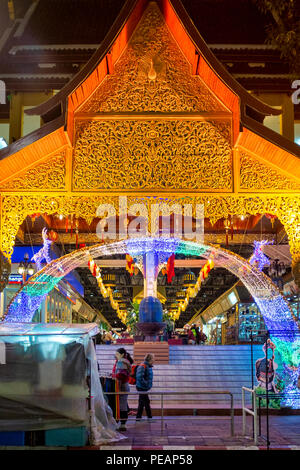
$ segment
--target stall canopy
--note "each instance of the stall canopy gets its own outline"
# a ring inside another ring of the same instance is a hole
[[[95,323],[82,324],[50,323],[13,323],[13,324],[2,322],[4,323],[0,323],[0,336],[37,335],[35,336],[46,335],[71,335],[82,336],[87,335],[90,337],[94,336],[99,332],[98,325]]]

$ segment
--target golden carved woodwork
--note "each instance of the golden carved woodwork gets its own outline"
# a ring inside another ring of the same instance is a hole
[[[232,246],[235,245],[247,244],[250,245],[257,239],[257,234],[248,234],[234,233],[233,241],[230,239],[228,243]],[[204,233],[204,243],[217,244],[226,244],[226,233]],[[79,233],[79,239],[78,243],[95,244],[99,244],[99,238],[96,233],[96,231],[92,232],[94,233],[82,232]],[[30,233],[32,234],[26,234],[23,241],[24,245],[42,245],[43,241],[41,234]],[[58,242],[64,245],[76,245],[76,238],[74,234],[60,232],[59,235]],[[271,241],[275,240],[274,239],[274,233],[264,233],[264,239]]]
[[[51,157],[46,161],[18,174],[17,176],[10,179],[6,182],[0,184],[0,190],[5,191],[15,191],[22,190],[29,191],[42,189],[43,191],[52,190],[64,190],[65,188],[66,169],[65,162],[65,151],[60,154]]]
[[[277,215],[284,226],[289,238],[290,248],[294,263],[300,260],[300,196],[291,195],[283,196],[258,195],[260,196],[220,195],[213,194],[201,196],[166,197],[162,200],[150,195],[146,197],[128,196],[127,201],[128,208],[137,203],[144,203],[149,213],[153,204],[193,204],[194,209],[197,204],[204,204],[204,215],[214,224],[218,219],[227,217],[231,214],[240,215],[250,214],[254,215],[258,213],[263,214],[267,213]],[[58,213],[66,216],[71,214],[85,219],[89,225],[96,216],[97,209],[100,204],[112,204],[117,215],[119,214],[119,196],[111,196],[89,195],[84,196],[56,195],[52,197],[39,195],[3,195],[1,209],[1,238],[2,252],[9,258],[11,257],[18,228],[28,214],[43,213],[51,214]]]
[[[287,191],[291,190],[298,191],[300,190],[300,183],[289,178],[267,165],[260,162],[242,151],[240,154],[240,189],[253,190],[258,190]]]
[[[194,112],[225,111],[226,109],[213,95],[199,77],[192,75],[190,66],[169,31],[158,6],[154,2],[149,5],[136,30],[133,34],[125,51],[115,65],[113,74],[106,77],[102,84],[82,108],[80,113],[121,112],[145,112]]]
[[[9,280],[9,276],[11,272],[11,265],[8,260],[5,256],[4,257],[1,251],[0,252],[0,293],[3,291]]]
[[[214,122],[207,122],[191,120],[153,120],[140,119],[132,120],[80,121],[77,125],[77,138],[74,152],[73,185],[73,190],[139,190],[143,189],[160,190],[199,190],[207,189],[232,190],[232,155],[230,143],[223,136]],[[222,129],[225,133],[225,124]]]
[[[100,204],[111,204],[119,215],[119,194],[127,194],[128,207],[134,204],[145,203],[149,214],[152,204],[165,203],[173,205],[193,204],[195,217],[195,204],[203,204],[205,215],[213,224],[219,219],[234,215],[274,214],[280,219],[288,235],[295,273],[299,273],[300,251],[300,200],[299,183],[241,151],[239,166],[238,159],[234,159],[234,175],[232,165],[232,116],[198,76],[193,76],[191,68],[170,33],[157,5],[151,2],[124,52],[114,67],[114,71],[103,80],[96,90],[75,115],[75,141],[72,166],[69,158],[67,168],[64,154],[49,156],[48,160],[18,174],[0,185],[0,248],[7,258],[11,257],[18,229],[27,215],[35,213],[71,215],[84,218],[89,225],[96,216],[97,209]],[[240,189],[248,194],[237,194],[239,178]],[[263,193],[251,196],[251,191]],[[272,194],[275,189],[281,194]],[[134,191],[138,196],[129,194]],[[197,195],[202,190],[205,194]]]

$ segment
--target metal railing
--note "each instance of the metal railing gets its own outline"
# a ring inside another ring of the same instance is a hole
[[[246,415],[247,413],[253,416],[253,425],[254,441],[256,445],[258,441],[258,428],[257,415],[257,411],[256,390],[245,387],[242,387],[242,433],[244,437],[246,434]],[[251,394],[252,398],[252,403],[253,409],[247,408],[245,405],[245,392],[249,392]]]
[[[234,402],[233,393],[228,391],[201,391],[191,392],[161,391],[152,391],[142,392],[138,391],[134,392],[128,391],[130,392],[107,392],[103,391],[104,395],[138,395],[142,394],[153,395],[160,395],[160,405],[161,415],[156,418],[161,419],[161,430],[163,431],[164,426],[164,422],[167,418],[165,414],[164,401],[164,397],[169,395],[230,395],[230,418],[223,418],[231,421],[230,426],[231,436],[234,436]],[[192,419],[206,419],[201,416],[197,416],[193,415]],[[186,419],[186,416],[176,416],[176,420]]]
[[[257,396],[259,405],[258,406],[259,429],[259,431],[258,436],[267,442],[267,449],[269,449],[270,445],[269,427],[267,424],[266,435],[266,436],[262,435],[262,428],[261,421],[262,409],[264,409],[265,408],[261,406],[261,400],[266,400],[266,406],[267,414],[269,411],[269,404],[271,400],[281,400],[284,398],[286,399],[290,397],[294,400],[299,401],[300,401],[300,393],[290,394],[275,393],[261,394],[262,393],[255,395]]]

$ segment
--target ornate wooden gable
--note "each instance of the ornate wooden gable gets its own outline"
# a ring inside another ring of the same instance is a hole
[[[195,28],[179,0],[127,0],[119,16],[97,52],[75,77],[59,92],[48,101],[27,113],[41,115],[45,123],[42,128],[14,143],[0,153],[0,248],[8,257],[11,253],[17,228],[27,214],[39,212],[70,214],[92,221],[99,203],[109,202],[118,207],[118,195],[126,193],[130,204],[146,197],[148,203],[160,196],[171,203],[199,202],[205,204],[205,215],[213,222],[230,214],[241,215],[245,214],[268,213],[279,216],[288,234],[294,259],[300,259],[300,182],[299,147],[261,125],[264,116],[280,112],[258,100],[239,85],[217,60]]]
[[[169,31],[161,11],[155,2],[151,1],[132,36],[126,49],[116,64],[112,74],[107,76],[91,96],[75,113],[75,130],[73,166],[73,190],[113,190],[130,192],[143,190],[156,191],[192,191],[211,190],[232,191],[232,166],[231,129],[232,115],[208,88],[200,77],[192,74],[192,68]]]

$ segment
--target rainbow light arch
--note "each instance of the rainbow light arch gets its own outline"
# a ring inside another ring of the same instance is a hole
[[[214,260],[214,264],[227,269],[240,279],[253,297],[259,307],[267,328],[273,341],[282,357],[285,370],[287,387],[289,391],[289,401],[291,393],[296,393],[295,381],[299,374],[300,366],[300,343],[299,328],[287,301],[281,294],[276,285],[262,272],[252,265],[248,261],[236,254],[214,245],[195,242],[174,238],[165,238],[137,237],[106,244],[101,244],[82,248],[53,261],[48,264],[28,280],[12,300],[8,307],[3,319],[4,322],[31,322],[35,312],[47,295],[66,275],[79,266],[86,265],[91,257],[95,258],[129,253],[134,257],[139,257],[148,252],[156,252],[160,262],[164,262],[172,253],[205,258]],[[300,399],[297,403],[292,400],[292,407],[300,407]]]

